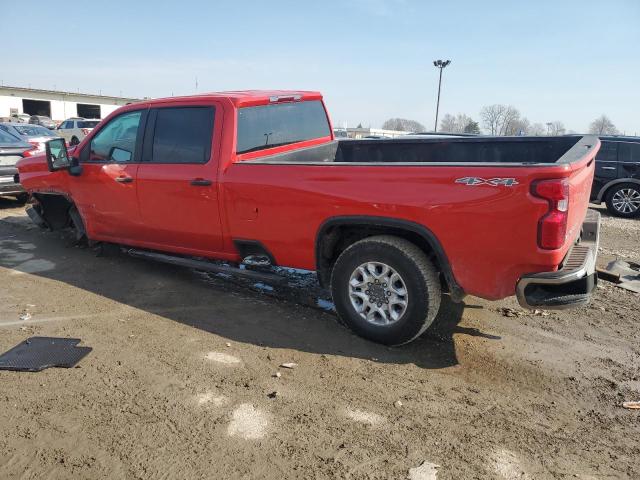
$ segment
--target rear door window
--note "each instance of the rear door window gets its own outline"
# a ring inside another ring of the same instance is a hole
[[[640,163],[640,143],[621,143],[619,147],[619,161],[627,163]]]
[[[155,116],[155,124],[150,159],[145,152],[145,160],[157,163],[169,163],[202,164],[208,162],[211,155],[211,145],[215,111],[214,107],[208,106],[206,107],[184,107],[158,108],[151,114]]]
[[[242,108],[238,110],[237,154],[245,153],[289,144],[328,136],[330,135],[329,124],[323,105],[321,101],[303,101]]]
[[[597,154],[596,159],[597,161],[610,162],[617,162],[617,150],[618,144],[614,142],[601,141],[601,147]]]

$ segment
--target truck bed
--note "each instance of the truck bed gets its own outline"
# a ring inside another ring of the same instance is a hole
[[[453,165],[460,164],[516,166],[529,165],[567,164],[582,158],[587,148],[596,142],[595,137],[481,137],[459,138],[417,138],[408,136],[404,138],[363,140],[345,140],[299,150],[259,158],[247,162],[256,163],[300,163],[304,164],[325,163],[347,163],[353,165],[392,164],[399,165],[406,164]]]

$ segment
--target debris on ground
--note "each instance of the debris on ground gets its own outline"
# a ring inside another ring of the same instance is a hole
[[[630,402],[625,402],[622,404],[623,408],[630,409],[640,409],[640,401],[628,401]]]
[[[288,362],[280,365],[281,368],[293,369],[297,367],[299,365],[296,363],[292,362]]]
[[[231,343],[229,342],[228,341],[225,345],[227,346],[225,347],[231,347]]]
[[[271,399],[275,399],[278,395],[278,392],[276,391],[274,391],[268,394],[267,393],[267,397]]]
[[[506,317],[517,317],[525,315],[525,312],[521,310],[517,310],[509,307],[502,307],[498,309],[499,313]]]
[[[275,378],[279,378],[281,377],[281,373],[280,372],[276,372],[273,376]]]
[[[395,403],[394,401],[394,406],[397,408],[401,408],[403,405],[402,401],[398,400]]]
[[[51,367],[72,368],[90,352],[92,351],[92,347],[78,347],[77,345],[82,340],[70,338],[36,337],[30,337],[0,356],[0,370],[7,370],[37,372]]]
[[[616,260],[609,263],[605,269],[598,270],[599,277],[614,284],[619,287],[636,293],[640,293],[640,264],[620,260]]]
[[[433,480],[437,479],[437,470],[440,466],[426,461],[419,466],[409,469],[408,476],[408,480]]]
[[[28,312],[24,313],[19,315],[19,319],[22,321],[29,321],[32,317],[32,315]]]

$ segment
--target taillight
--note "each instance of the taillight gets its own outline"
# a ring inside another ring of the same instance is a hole
[[[29,141],[28,143],[32,145],[34,150],[43,151],[44,149],[43,143],[36,141]],[[36,152],[31,151],[32,154]]]
[[[35,142],[28,142],[33,146],[31,149],[27,150],[22,153],[22,157],[30,157],[37,154],[41,152],[39,148],[39,143]]]
[[[541,180],[532,184],[532,194],[537,197],[547,200],[549,204],[549,211],[539,220],[538,227],[538,246],[543,249],[551,250],[560,248],[564,245],[566,238],[568,218],[569,192],[569,184],[567,179],[554,179],[550,180]]]

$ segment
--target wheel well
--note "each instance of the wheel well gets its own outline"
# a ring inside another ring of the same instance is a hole
[[[71,225],[70,209],[75,205],[63,195],[49,194],[42,194],[36,193],[32,196],[38,201],[34,207],[47,223],[47,226],[53,230],[59,230],[67,227]]]
[[[617,186],[624,183],[629,183],[638,185],[640,188],[640,180],[633,178],[620,178],[612,181],[608,183],[602,187],[597,198],[601,202],[606,201],[608,195],[611,190]]]
[[[316,242],[316,258],[318,279],[322,286],[328,286],[332,268],[340,254],[352,244],[365,238],[378,235],[391,235],[406,239],[416,245],[427,255],[441,275],[442,286],[456,298],[460,299],[465,295],[455,280],[448,260],[441,246],[433,234],[423,226],[409,222],[375,217],[370,220],[336,220],[327,222],[321,227]]]

